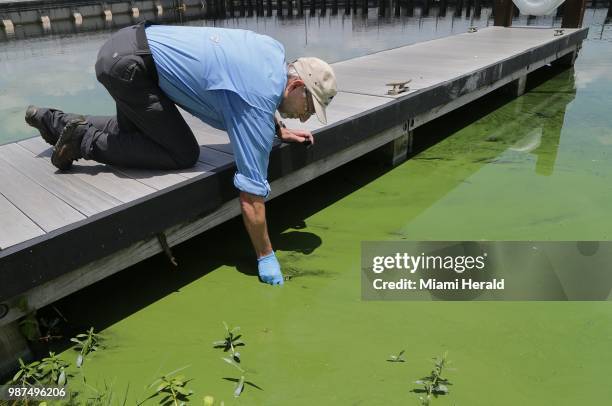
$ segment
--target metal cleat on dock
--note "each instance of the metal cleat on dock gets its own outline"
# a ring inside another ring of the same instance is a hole
[[[554,36],[560,36],[564,34],[564,29],[555,29],[554,32]]]
[[[470,33],[474,33],[478,31],[478,28],[476,26],[473,26],[469,27],[467,32]]]
[[[387,93],[389,95],[397,95],[397,94],[405,92],[409,90],[409,87],[405,85],[409,83],[413,80],[411,79],[408,80],[403,82],[397,82],[387,83],[386,86],[392,86],[392,89],[388,90]]]

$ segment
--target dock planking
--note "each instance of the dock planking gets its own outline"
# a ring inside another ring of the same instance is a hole
[[[154,241],[156,235],[167,232],[171,244],[188,238],[239,213],[232,181],[235,170],[231,145],[225,132],[212,128],[183,112],[201,146],[200,160],[193,169],[182,171],[148,171],[123,168],[107,168],[95,163],[78,161],[73,172],[58,174],[47,159],[51,150],[38,138],[0,147],[0,166],[10,164],[10,170],[38,185],[36,193],[53,195],[54,204],[64,204],[83,218],[67,221],[66,225],[49,231],[38,226],[27,213],[32,211],[32,207],[20,206],[18,196],[1,196],[0,210],[11,219],[3,219],[0,243],[0,301],[9,301],[21,294],[31,294],[43,283],[49,293],[36,302],[39,307],[95,281],[95,269],[101,269],[99,278],[105,277],[132,263],[130,258],[146,258],[162,250]],[[308,148],[298,144],[281,144],[276,141],[270,157],[269,175],[274,197],[288,190],[400,136],[443,113],[459,107],[546,64],[578,50],[587,33],[587,29],[566,29],[564,35],[555,37],[552,29],[491,27],[474,33],[468,33],[389,50],[333,64],[338,80],[339,92],[328,110],[328,125],[322,126],[314,118],[303,124],[293,120],[286,120],[287,126],[312,130],[315,134],[315,144]],[[70,284],[70,289],[55,293],[48,286],[53,280],[66,277],[80,269],[88,269],[87,282]],[[388,96],[386,83],[409,80],[410,91]],[[69,243],[79,251],[78,256],[57,248]],[[23,231],[7,238],[5,230],[19,229],[23,223]],[[13,320],[19,313],[13,310],[0,324]],[[54,263],[52,270],[44,265]]]

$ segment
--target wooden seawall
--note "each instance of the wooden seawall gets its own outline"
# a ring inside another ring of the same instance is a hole
[[[184,113],[201,145],[200,159],[196,167],[181,171],[147,171],[112,167],[80,160],[69,173],[58,173],[49,161],[51,150],[40,137],[0,146],[0,330],[9,328],[24,313],[17,305],[19,297],[26,297],[30,309],[39,308],[164,250],[165,242],[171,247],[239,214],[240,210],[232,180],[235,169],[231,146],[226,134],[207,126]],[[329,125],[321,126],[312,119],[304,125],[288,122],[289,127],[305,127],[315,132],[316,144],[309,148],[296,144],[276,144],[271,154],[269,174],[273,198],[383,145],[389,145],[397,162],[405,158],[413,129],[505,85],[514,86],[517,95],[523,92],[526,75],[544,65],[561,59],[571,64],[587,33],[588,29],[566,29],[560,34],[553,29],[489,27],[481,30],[385,51],[333,64],[338,80],[339,92],[328,110]],[[408,92],[388,96],[386,83],[411,80]],[[0,360],[6,356],[0,348]]]

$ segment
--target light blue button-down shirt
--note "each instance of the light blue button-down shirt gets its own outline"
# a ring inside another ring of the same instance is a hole
[[[285,52],[282,45],[270,37],[245,30],[202,27],[151,25],[146,28],[146,35],[158,72],[160,88],[178,105],[211,126],[227,131],[231,142],[238,171],[234,178],[234,184],[239,190],[261,196],[267,196],[271,190],[266,178],[269,158],[274,136],[274,114],[280,102],[286,83],[286,72]]]

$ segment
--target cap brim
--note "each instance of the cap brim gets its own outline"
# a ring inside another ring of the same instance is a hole
[[[312,99],[315,111],[318,119],[322,124],[326,125],[327,123],[326,111],[324,106],[320,103],[319,103],[317,99],[313,96]]]

